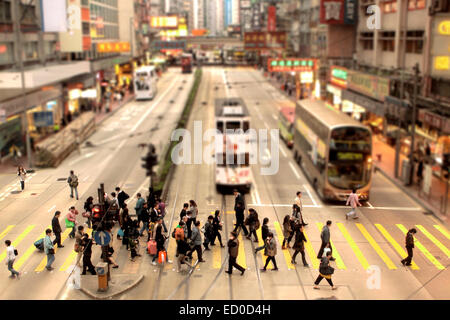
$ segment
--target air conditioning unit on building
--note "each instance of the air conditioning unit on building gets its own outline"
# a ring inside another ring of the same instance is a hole
[[[449,0],[433,0],[430,7],[429,8],[429,15],[434,15],[434,13],[441,12],[448,12],[449,10]]]

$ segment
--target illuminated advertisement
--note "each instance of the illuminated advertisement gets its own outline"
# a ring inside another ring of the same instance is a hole
[[[330,73],[330,82],[335,85],[343,88],[347,88],[347,77],[348,73],[346,68],[335,66],[331,66]]]
[[[324,24],[355,24],[357,17],[357,13],[356,0],[321,0],[320,5],[320,22]]]
[[[317,68],[317,64],[315,59],[311,59],[291,58],[282,59],[268,58],[268,72],[287,72],[306,71],[310,71]]]
[[[274,50],[279,49],[286,49],[286,41],[287,39],[286,32],[257,32],[245,32],[244,39],[244,46],[245,50],[266,50],[270,49]]]
[[[130,43],[128,42],[108,42],[104,43],[97,43],[97,52],[105,53],[109,53],[114,52],[114,53],[123,52],[129,52],[130,50]]]
[[[174,28],[174,29],[178,28],[178,17],[176,16],[154,16],[152,17],[151,18],[151,27],[154,28]]]

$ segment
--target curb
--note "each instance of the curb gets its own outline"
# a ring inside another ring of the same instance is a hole
[[[433,208],[428,204],[424,202],[415,195],[407,188],[402,184],[395,179],[390,176],[382,169],[376,165],[375,166],[375,170],[381,173],[381,174],[405,193],[415,202],[422,207],[429,213],[433,214],[433,216],[437,218],[440,222],[445,224],[446,223],[446,219],[441,216],[442,215],[436,213],[434,208]]]
[[[83,293],[92,298],[98,300],[102,300],[111,299],[128,291],[134,288],[143,280],[144,276],[145,275],[140,275],[140,277],[132,284],[128,287],[120,291],[110,295],[102,296],[95,294],[92,293],[82,287],[80,289]]]

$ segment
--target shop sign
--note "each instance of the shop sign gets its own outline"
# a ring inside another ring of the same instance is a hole
[[[321,0],[320,5],[320,23],[327,24],[355,24],[357,17],[357,11],[356,0]]]
[[[435,57],[434,58],[434,69],[437,70],[449,70],[450,68],[450,56],[437,56]]]
[[[276,29],[276,6],[270,5],[272,6],[268,6],[268,11],[267,26],[267,30],[270,31],[275,31]]]
[[[269,72],[288,72],[305,71],[309,71],[317,68],[317,61],[314,59],[289,58],[284,59],[268,58],[268,68]]]
[[[342,93],[342,99],[345,104],[345,101],[343,100],[347,100],[357,105],[362,106],[368,111],[369,111],[381,117],[384,117],[386,112],[386,108],[385,104],[381,103],[370,98],[365,95],[357,94],[359,93],[354,93],[348,90],[343,90]]]
[[[185,50],[186,48],[186,42],[185,40],[171,41],[162,41],[158,40],[153,42],[153,45],[156,50],[169,49],[178,49]]]
[[[442,117],[442,116],[436,114],[423,109],[419,109],[419,112],[418,119],[423,122],[429,126],[431,126],[440,130],[444,128],[445,125],[446,127],[446,121],[447,119]]]
[[[331,66],[330,75],[330,81],[331,83],[343,88],[347,88],[347,80],[348,70],[345,68],[340,67],[336,66]]]
[[[431,52],[433,64],[431,70],[431,76],[435,76],[450,79],[449,69],[450,71],[450,45],[449,47],[450,39],[450,21],[448,16],[437,16],[433,18],[432,25],[431,48]]]
[[[286,47],[287,39],[286,32],[282,31],[272,32],[261,32],[245,32],[244,37],[244,50],[268,50],[285,49]]]
[[[102,53],[110,53],[129,52],[130,50],[130,43],[128,42],[104,42],[102,43],[97,43],[97,52]]]
[[[151,18],[151,27],[154,28],[178,28],[178,17],[176,16],[154,16],[152,17]]]
[[[311,71],[302,71],[304,72],[300,72],[300,83],[304,84],[308,84],[313,83],[313,72]]]
[[[347,86],[348,88],[371,97],[380,101],[384,101],[385,97],[389,95],[389,89],[390,81],[389,79],[367,74],[351,70],[348,70],[347,77]]]
[[[450,35],[450,20],[444,20],[438,24],[438,33],[442,35]]]
[[[336,96],[341,97],[342,93],[342,90],[331,85],[327,85],[326,87],[327,91],[331,93]]]
[[[53,112],[49,111],[44,111],[42,112],[34,112],[33,114],[34,126],[37,127],[46,127],[53,126],[54,123],[53,118]]]

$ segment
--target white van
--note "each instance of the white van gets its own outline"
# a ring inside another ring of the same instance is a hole
[[[134,74],[134,87],[136,100],[144,100],[153,99],[157,92],[157,83],[158,77],[154,66],[142,66],[135,69]]]

